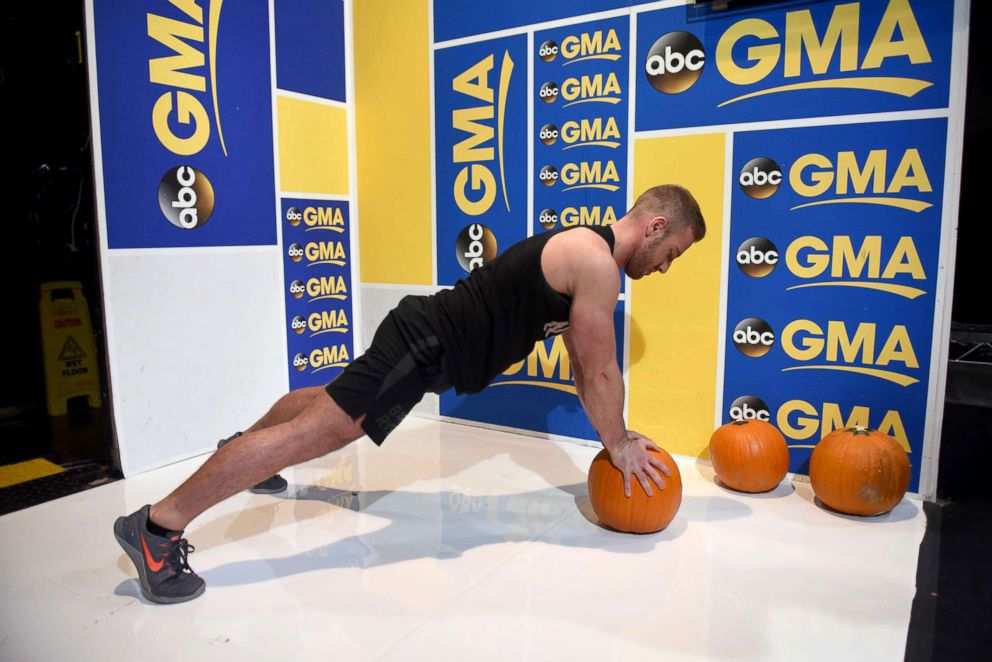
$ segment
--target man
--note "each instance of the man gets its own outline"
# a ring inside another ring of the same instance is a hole
[[[136,566],[143,595],[150,601],[168,603],[190,600],[201,594],[206,585],[188,566],[187,555],[193,549],[181,535],[189,522],[209,507],[287,467],[321,457],[367,434],[378,446],[427,391],[439,393],[453,387],[460,393],[476,393],[511,365],[525,358],[538,340],[562,333],[572,365],[577,392],[585,411],[624,478],[625,495],[630,496],[632,475],[650,495],[652,482],[663,490],[670,470],[645,450],[658,447],[649,439],[626,429],[623,418],[624,383],[616,359],[613,316],[621,285],[620,269],[633,279],[667,271],[675,260],[705,235],[705,223],[693,195],[680,186],[664,185],[647,190],[620,221],[608,227],[580,227],[544,233],[517,243],[449,289],[427,297],[406,296],[378,327],[370,347],[326,387],[303,388],[286,394],[254,427],[225,444],[170,496],[114,522],[115,536]]]

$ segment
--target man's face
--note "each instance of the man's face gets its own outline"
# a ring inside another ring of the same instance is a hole
[[[625,269],[628,276],[633,279],[639,279],[656,272],[665,274],[671,266],[672,262],[690,248],[694,242],[694,237],[691,227],[674,228],[669,224],[662,228],[651,228],[634,251]]]

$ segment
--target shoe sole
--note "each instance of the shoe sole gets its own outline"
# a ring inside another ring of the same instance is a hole
[[[252,493],[265,495],[276,494],[286,491],[288,487],[288,483],[284,483],[284,484],[277,488],[271,488],[261,487],[261,484],[249,488]]]
[[[188,596],[172,597],[165,597],[155,596],[152,592],[146,575],[142,551],[134,547],[123,537],[122,532],[125,517],[119,517],[114,523],[114,535],[119,544],[132,562],[138,572],[140,589],[144,598],[151,602],[162,604],[174,604],[188,601],[200,596],[205,591],[205,584],[196,592]]]

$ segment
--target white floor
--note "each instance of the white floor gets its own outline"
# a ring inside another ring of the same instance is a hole
[[[0,518],[0,660],[104,660],[530,660],[903,660],[918,554],[925,523],[919,502],[905,501],[888,515],[863,521],[832,514],[816,506],[808,483],[785,483],[768,496],[734,494],[713,483],[711,467],[680,457],[685,496],[678,517],[665,532],[644,536],[619,534],[597,527],[586,496],[585,476],[596,449],[411,417],[378,450],[367,439],[324,459],[286,471],[291,490],[280,498],[242,493],[208,511],[186,531],[196,549],[189,562],[208,584],[205,595],[182,605],[152,606],[139,597],[135,571],[111,535],[113,518],[160,498],[203,462],[196,459]]]

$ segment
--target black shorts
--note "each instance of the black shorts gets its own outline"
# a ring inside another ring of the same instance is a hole
[[[443,350],[437,335],[426,314],[425,297],[406,296],[391,310],[375,332],[372,343],[367,352],[355,360],[333,381],[326,386],[326,390],[336,404],[354,419],[366,415],[361,427],[378,446],[387,436],[428,392],[441,393],[452,386],[443,366]]]

